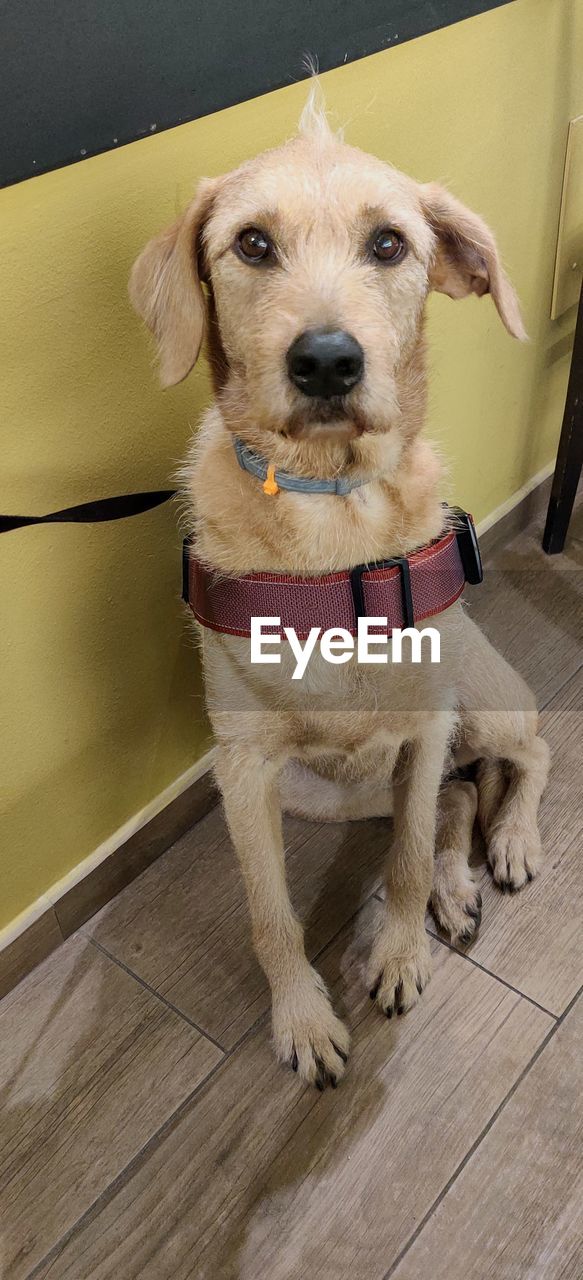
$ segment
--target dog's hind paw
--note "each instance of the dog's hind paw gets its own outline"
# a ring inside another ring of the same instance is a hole
[[[301,1079],[322,1091],[329,1085],[335,1089],[344,1073],[348,1058],[349,1035],[345,1026],[334,1014],[323,981],[310,967],[307,974],[273,997],[272,1016],[273,1038],[276,1055],[281,1062],[289,1064]]]
[[[430,901],[430,910],[439,928],[448,936],[452,943],[458,943],[465,947],[469,946],[477,937],[482,915],[482,895],[468,872],[455,881],[448,883],[437,878],[434,884]]]
[[[542,860],[542,854],[540,838],[537,828],[519,829],[517,825],[503,822],[493,829],[488,846],[487,855],[495,884],[504,892],[515,892],[534,879],[540,868]]]

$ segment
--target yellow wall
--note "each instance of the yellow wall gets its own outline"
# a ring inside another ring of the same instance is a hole
[[[439,178],[492,223],[522,299],[532,342],[524,348],[507,338],[488,300],[455,304],[438,297],[429,304],[432,353],[431,434],[441,442],[452,467],[451,492],[481,519],[552,458],[560,424],[574,316],[552,325],[548,318],[567,121],[583,110],[582,80],[576,81],[583,34],[582,0],[518,0],[507,6],[323,76],[328,103],[350,141],[375,152],[421,179]],[[163,394],[156,386],[146,339],[125,301],[128,270],[141,245],[185,204],[199,174],[216,174],[292,133],[307,90],[301,84],[0,192],[2,458],[0,511],[41,512],[100,496],[167,485],[209,391],[203,368],[177,389]],[[40,527],[0,537],[1,767],[0,926],[10,921],[184,770],[207,746],[195,660],[184,634],[179,603],[179,539],[172,510],[164,508],[126,522],[90,527]]]

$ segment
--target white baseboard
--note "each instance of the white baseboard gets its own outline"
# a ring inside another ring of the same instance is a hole
[[[91,853],[0,931],[0,951],[9,945],[56,903],[72,888],[87,876],[212,768],[215,752],[213,747],[177,778],[151,801],[132,817]]]
[[[476,530],[478,537],[482,537],[487,531],[500,521],[522,502],[526,497],[548,479],[555,467],[555,460],[553,459],[529,480],[508,499],[501,504],[478,524]]]

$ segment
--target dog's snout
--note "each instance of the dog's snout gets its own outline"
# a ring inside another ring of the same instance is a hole
[[[287,353],[287,366],[290,379],[299,390],[309,397],[328,398],[345,395],[362,379],[364,368],[364,353],[358,341],[348,332],[329,328],[318,328],[304,331],[293,343]]]

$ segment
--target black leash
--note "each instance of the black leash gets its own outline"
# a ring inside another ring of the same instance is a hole
[[[140,514],[157,507],[175,496],[176,490],[159,490],[124,495],[87,502],[40,516],[0,515],[0,534],[31,525],[54,523],[93,523],[121,519]]]

